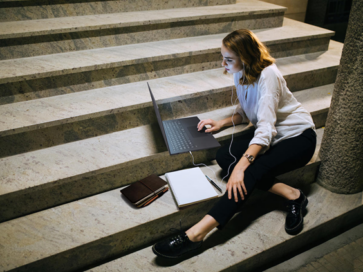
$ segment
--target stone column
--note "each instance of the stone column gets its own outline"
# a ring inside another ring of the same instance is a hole
[[[317,181],[319,184],[333,192],[346,194],[359,192],[363,190],[363,66],[363,1],[359,0],[354,0],[352,5],[346,37],[339,69],[335,85],[332,101],[327,120],[323,139],[320,152],[321,164]]]

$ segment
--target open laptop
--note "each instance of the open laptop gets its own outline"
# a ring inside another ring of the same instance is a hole
[[[161,131],[169,151],[170,155],[174,155],[188,152],[193,151],[208,149],[220,146],[219,142],[215,139],[211,133],[205,133],[205,127],[200,131],[197,130],[197,126],[200,121],[199,117],[193,116],[195,117],[182,118],[171,120],[162,121],[159,110],[150,87],[148,83],[147,83],[157,118]]]

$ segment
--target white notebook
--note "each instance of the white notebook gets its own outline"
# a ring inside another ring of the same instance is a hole
[[[174,197],[179,207],[182,207],[196,203],[210,199],[218,197],[218,195],[213,187],[207,179],[204,174],[199,167],[188,169],[172,172],[166,173],[165,176],[166,177]]]

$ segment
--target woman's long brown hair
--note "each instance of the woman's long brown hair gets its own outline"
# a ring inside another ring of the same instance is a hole
[[[254,84],[263,69],[268,66],[274,63],[275,59],[271,57],[267,49],[252,32],[246,29],[241,29],[232,32],[225,37],[222,42],[224,46],[228,49],[232,51],[236,54],[244,64],[245,82],[242,82],[242,79],[239,80],[241,85],[243,84],[245,85]]]

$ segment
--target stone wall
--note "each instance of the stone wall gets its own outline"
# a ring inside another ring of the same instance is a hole
[[[297,0],[299,1],[293,0],[263,0],[261,1],[267,2],[278,5],[283,6],[288,8],[287,12],[285,12],[285,17],[299,21],[304,22],[305,20],[306,13],[308,2],[308,0]]]

